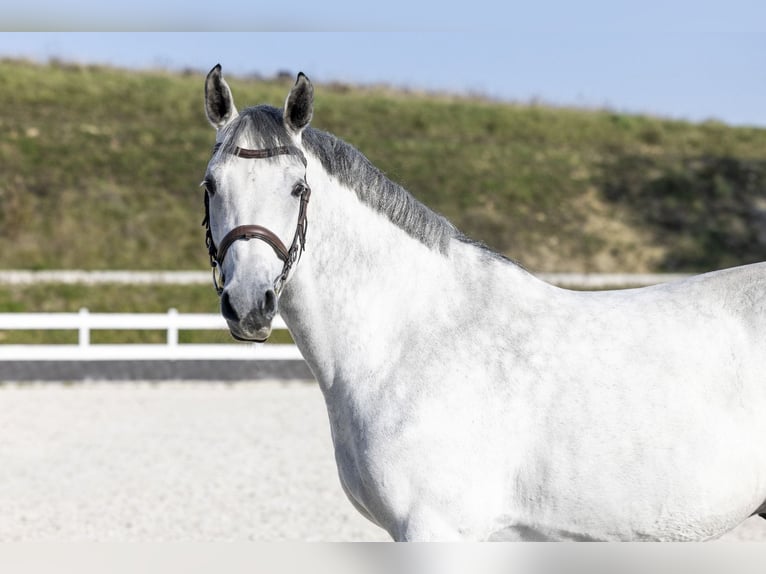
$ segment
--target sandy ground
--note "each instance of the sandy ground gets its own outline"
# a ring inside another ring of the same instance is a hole
[[[320,391],[313,383],[263,381],[255,383],[33,383],[0,385],[0,541],[385,541],[388,535],[359,515],[344,496],[337,478],[325,408]],[[766,521],[754,517],[723,540],[766,541]]]
[[[152,383],[0,384],[0,540],[107,541],[387,540],[386,533],[359,515],[344,496],[337,477],[325,407],[320,391],[313,383],[272,381],[247,384]]]

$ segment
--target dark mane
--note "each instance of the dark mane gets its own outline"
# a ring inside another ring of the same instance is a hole
[[[303,143],[305,148],[319,159],[326,171],[353,190],[362,201],[377,211],[386,215],[390,221],[427,246],[446,254],[452,239],[475,246],[488,258],[504,261],[519,266],[518,263],[494,251],[483,243],[467,237],[454,226],[451,222],[422,203],[403,187],[390,180],[357,149],[333,135],[313,128],[307,128],[303,135]]]
[[[315,129],[308,128],[303,135],[303,143],[306,150],[319,159],[326,171],[355,192],[362,202],[386,216],[392,222],[414,238],[431,248],[444,253],[448,252],[450,240],[458,236],[459,232],[447,219],[433,211],[419,201],[404,188],[390,180],[359,151],[349,144],[331,134]]]

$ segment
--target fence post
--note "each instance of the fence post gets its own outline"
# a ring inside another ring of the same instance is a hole
[[[178,346],[178,320],[177,322],[178,313],[177,309],[173,308],[169,308],[167,312],[169,320],[168,319],[167,340],[167,346]]]
[[[86,347],[90,345],[90,332],[89,311],[86,307],[79,310],[79,328],[78,343],[80,347]]]

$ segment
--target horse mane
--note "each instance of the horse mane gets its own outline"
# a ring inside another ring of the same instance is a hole
[[[507,259],[484,245],[465,236],[448,220],[425,205],[404,188],[389,179],[356,148],[330,133],[307,126],[302,135],[303,146],[319,160],[325,170],[342,184],[354,191],[362,202],[383,215],[411,236],[430,248],[446,254],[452,239],[474,245],[492,258]],[[292,144],[291,139],[284,126],[281,109],[266,105],[246,108],[225,131],[222,152],[231,152],[242,140],[249,146],[271,147]]]
[[[452,239],[461,235],[451,222],[419,201],[403,187],[389,179],[356,148],[332,134],[316,129],[308,128],[303,135],[303,141],[305,148],[319,159],[326,171],[355,192],[361,201],[376,211],[384,215],[394,224],[425,245],[442,253],[447,253]]]

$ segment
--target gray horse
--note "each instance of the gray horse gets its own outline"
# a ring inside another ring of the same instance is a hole
[[[239,113],[218,65],[206,79],[206,113],[217,132],[217,144],[205,176],[208,242],[221,298],[221,310],[237,340],[262,341],[269,336],[273,317],[279,310],[325,396],[341,483],[353,506],[397,540],[511,539],[524,540],[701,540],[717,537],[764,508],[766,481],[766,264],[750,265],[647,288],[614,292],[572,292],[542,282],[516,264],[469,239],[378,171],[360,152],[334,136],[309,127],[313,111],[313,87],[301,73],[281,109],[260,105]]]

